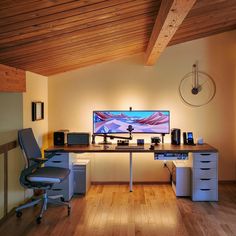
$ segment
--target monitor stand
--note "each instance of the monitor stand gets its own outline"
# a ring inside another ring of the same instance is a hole
[[[106,145],[112,144],[112,142],[108,142],[107,139],[108,138],[106,134],[104,134],[103,137],[103,139],[104,137],[103,142],[100,142],[97,144]]]

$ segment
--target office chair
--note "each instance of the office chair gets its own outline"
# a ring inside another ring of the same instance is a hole
[[[63,205],[67,206],[68,210],[68,216],[70,213],[70,204],[63,201],[63,195],[51,197],[47,195],[47,190],[51,189],[54,184],[62,182],[70,174],[70,170],[66,168],[54,167],[45,167],[41,166],[49,159],[52,158],[56,154],[51,154],[46,157],[48,158],[43,158],[39,147],[35,139],[33,132],[31,128],[27,128],[18,131],[18,141],[24,157],[25,161],[25,167],[22,171],[20,177],[20,182],[23,187],[31,189],[38,189],[43,190],[43,194],[36,199],[31,202],[27,203],[16,208],[16,216],[21,218],[22,214],[22,209],[30,207],[39,204],[42,200],[42,204],[40,213],[36,219],[36,223],[40,224],[44,212],[47,208],[47,204],[50,203],[58,205]]]

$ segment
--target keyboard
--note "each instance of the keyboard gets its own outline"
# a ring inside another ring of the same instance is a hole
[[[144,146],[140,145],[133,145],[135,146],[131,145],[119,145],[115,147],[115,149],[122,150],[143,150],[144,148]]]

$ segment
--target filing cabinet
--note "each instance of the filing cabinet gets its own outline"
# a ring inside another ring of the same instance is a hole
[[[191,153],[190,155],[192,163],[192,200],[195,201],[218,201],[218,153],[214,152],[204,152],[202,153]]]
[[[53,185],[52,189],[48,190],[47,189],[48,196],[55,196],[62,195],[62,197],[66,200],[64,201],[68,201],[72,198],[73,194],[73,178],[72,163],[69,153],[57,153],[56,156],[53,157],[45,163],[45,166],[59,167],[64,168],[68,168],[70,169],[70,173],[69,175],[63,182],[56,184]]]

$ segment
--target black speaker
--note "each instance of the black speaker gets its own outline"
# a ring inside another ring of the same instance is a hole
[[[56,146],[64,145],[66,144],[66,140],[67,136],[65,135],[70,131],[68,130],[61,130],[54,132],[53,137],[55,147]]]
[[[67,134],[67,144],[70,145],[89,145],[90,141],[90,134],[88,133],[76,132],[72,132]]]
[[[186,146],[187,144],[187,136],[186,132],[183,132],[183,142]]]
[[[180,145],[181,141],[181,131],[182,130],[178,129],[175,128],[171,130],[171,144],[178,145]]]

